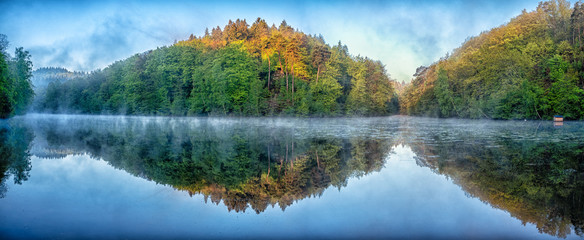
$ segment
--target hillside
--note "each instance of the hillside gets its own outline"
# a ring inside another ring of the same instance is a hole
[[[63,83],[70,80],[84,77],[87,75],[82,72],[72,72],[64,68],[54,67],[44,67],[32,71],[31,83],[32,83],[35,95],[35,96],[31,105],[31,109],[34,111],[43,111],[46,107],[46,94],[48,86],[52,84],[52,87],[59,86]]]
[[[57,81],[63,82],[71,79],[76,78],[82,77],[86,74],[82,72],[73,72],[68,70],[64,68],[56,67],[42,67],[44,68],[39,68],[33,71],[32,72],[31,82],[32,82],[34,88],[39,89],[47,87],[49,83]]]
[[[453,52],[430,66],[419,68],[413,80],[400,94],[401,111],[406,114],[440,117],[484,118],[499,119],[551,119],[553,115],[559,114],[568,119],[584,119],[584,6],[580,1],[572,7],[569,2],[563,0],[540,2],[536,10],[529,12],[524,11],[508,23],[469,39]]]
[[[230,21],[223,29],[216,27],[199,37],[192,36],[171,46],[145,52],[114,63],[105,69],[96,71],[84,77],[65,82],[56,82],[48,86],[46,96],[42,101],[40,110],[48,112],[68,112],[102,114],[171,115],[177,116],[192,115],[220,115],[241,116],[286,115],[336,116],[341,115],[388,115],[398,111],[397,95],[381,62],[358,56],[351,56],[346,46],[339,43],[332,47],[324,42],[323,37],[307,35],[292,28],[283,21],[279,27],[269,25],[259,17],[250,27],[245,20]]]

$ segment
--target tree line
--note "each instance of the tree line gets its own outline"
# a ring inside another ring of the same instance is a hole
[[[284,21],[278,27],[269,25],[259,17],[251,26],[244,20],[230,21],[223,29],[216,27],[199,37],[193,36],[170,46],[148,51],[114,63],[102,70],[95,71],[86,76],[66,81],[56,81],[49,84],[36,110],[50,112],[70,112],[96,114],[171,115],[175,116],[196,115],[260,116],[284,115],[299,116],[386,115],[398,112],[398,97],[383,64],[365,57],[350,55],[346,46],[339,43],[333,46],[326,44],[322,36],[307,35],[294,29]]]
[[[550,119],[555,115],[562,115],[568,119],[584,119],[584,4],[579,1],[573,5],[564,0],[553,0],[540,3],[536,10],[530,12],[524,11],[508,23],[469,39],[450,54],[428,67],[420,67],[411,83],[400,94],[401,111],[406,114],[445,117],[507,119]]]

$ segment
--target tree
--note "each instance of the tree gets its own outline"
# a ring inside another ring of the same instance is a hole
[[[579,1],[574,4],[574,7],[572,13],[570,17],[570,22],[572,30],[572,44],[577,44],[578,46],[582,46],[582,36],[584,29],[584,5]]]
[[[15,49],[15,54],[14,58],[10,59],[9,55],[5,52],[8,45],[7,37],[0,33],[0,118],[7,118],[16,114],[23,114],[27,109],[34,95],[31,79],[32,75],[32,63],[30,59],[30,54],[21,47]]]
[[[232,43],[220,51],[218,57],[214,62],[213,70],[216,78],[212,88],[212,94],[217,102],[215,106],[220,106],[224,114],[229,113],[235,113],[239,115],[248,114],[259,114],[259,96],[261,91],[256,66],[257,66],[249,56],[244,46],[240,43]]]
[[[258,17],[254,23],[252,25],[249,30],[250,37],[256,39],[260,39],[267,38],[269,35],[269,28],[265,20],[262,19]]]
[[[362,61],[354,62],[351,67],[350,73],[352,77],[351,82],[351,90],[348,96],[347,103],[347,113],[353,115],[364,115],[368,114],[370,99],[369,100],[370,93],[368,93],[366,79],[366,69],[361,58]]]
[[[8,53],[6,51],[8,47],[9,43],[7,39],[7,36],[3,34],[0,34],[0,52],[5,58],[8,57]]]
[[[447,117],[451,116],[454,109],[456,107],[454,103],[453,97],[453,93],[450,89],[450,86],[446,72],[444,69],[438,69],[438,76],[434,90],[434,93],[436,96],[440,110],[441,117]]]
[[[547,95],[550,105],[549,114],[552,115],[557,114],[564,115],[565,118],[570,119],[580,119],[584,114],[582,107],[584,100],[584,91],[576,85],[574,80],[567,77],[565,73],[569,65],[561,56],[557,55],[548,60],[549,70],[549,76],[552,82],[553,82]]]
[[[26,110],[28,106],[31,102],[34,95],[34,92],[32,88],[32,84],[30,80],[32,76],[32,63],[30,59],[30,55],[28,51],[22,50],[24,48],[20,47],[15,49],[15,56],[12,62],[12,69],[13,87],[12,98],[14,102],[14,114],[23,114]]]
[[[248,29],[248,25],[245,20],[246,19],[242,20],[238,19],[234,22],[233,23],[230,19],[229,22],[225,27],[223,32],[223,36],[225,40],[227,43],[236,41],[241,40],[247,40],[250,34]]]
[[[5,61],[6,57],[4,56],[3,52],[0,52],[0,118],[8,118],[13,110],[11,88],[10,90],[11,85],[8,70],[8,66]]]
[[[292,99],[294,99],[295,86],[295,75],[301,75],[305,70],[305,66],[303,63],[304,57],[305,59],[306,54],[304,50],[301,45],[303,44],[301,38],[301,34],[294,34],[286,46],[286,50],[285,54],[286,64],[289,69],[289,74],[287,74],[287,79],[290,74],[292,78],[291,94],[292,92]],[[293,100],[291,105],[294,105],[294,100]]]
[[[323,79],[319,82],[314,82],[310,84],[310,92],[312,96],[313,100],[313,112],[319,114],[330,115],[336,113],[338,109],[337,106],[337,99],[341,96],[342,92],[342,87],[336,79],[339,77],[339,71],[335,68],[329,64],[326,68],[327,70],[323,74]]]
[[[331,53],[326,47],[322,45],[318,45],[313,49],[312,56],[312,64],[317,67],[317,72],[316,81],[318,84],[318,81],[321,69],[330,57]]]
[[[348,97],[346,110],[348,114],[357,115],[372,115],[387,114],[391,107],[391,101],[394,91],[389,78],[382,63],[378,61],[374,61],[367,58],[358,58],[352,65],[350,68],[351,82],[351,89]]]

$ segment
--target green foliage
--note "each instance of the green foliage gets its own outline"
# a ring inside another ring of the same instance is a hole
[[[350,91],[347,100],[347,113],[351,115],[382,115],[387,114],[390,108],[394,90],[385,71],[382,63],[378,61],[374,61],[367,58],[357,58],[357,61],[352,62],[348,71],[350,76],[352,77]]]
[[[269,28],[263,19],[257,19],[250,28],[244,19],[229,22],[222,31],[219,26],[201,37],[190,36],[189,40],[179,42],[171,46],[145,52],[115,63],[102,70],[74,79],[50,83],[39,101],[40,111],[100,114],[171,115],[177,116],[196,115],[260,116],[264,115],[331,116],[347,113],[354,115],[386,115],[396,113],[398,108],[392,102],[395,92],[381,62],[349,56],[346,46],[340,45],[331,47],[320,37],[308,35],[296,31],[284,22],[277,28]],[[354,88],[360,91],[351,101],[349,96],[354,84],[364,87]],[[362,66],[361,73],[350,72],[354,65]]]
[[[0,53],[0,118],[8,118],[12,112],[13,106],[12,107],[13,98],[12,100],[11,81],[8,71],[8,65],[6,64],[5,57],[1,51]]]
[[[543,108],[540,106],[546,106],[541,102],[545,99],[539,98],[544,92],[542,88],[534,84],[530,81],[524,80],[519,87],[511,88],[501,100],[499,105],[495,107],[495,114],[492,116],[497,119],[523,119],[521,118],[537,119],[541,118],[540,112]]]
[[[15,49],[15,57],[11,60],[5,52],[5,49],[8,44],[5,35],[0,34],[1,41],[0,48],[0,118],[7,118],[14,115],[20,114],[24,114],[32,101],[34,94],[31,81],[32,73],[32,63],[30,59],[30,54],[21,47]]]
[[[224,114],[233,113],[240,115],[259,115],[259,99],[262,87],[258,77],[257,63],[251,58],[243,45],[239,43],[232,43],[219,51],[218,55],[213,62],[213,71],[215,78],[211,85],[211,97],[215,102],[211,101],[211,106]]]
[[[434,93],[438,102],[440,109],[440,116],[447,117],[451,116],[455,113],[454,108],[455,108],[453,92],[451,91],[449,82],[448,77],[445,70],[439,69],[435,87],[434,89]]]
[[[14,102],[14,114],[22,114],[26,111],[28,106],[31,102],[34,95],[32,88],[31,78],[32,76],[32,63],[30,59],[30,54],[21,47],[17,49],[16,47],[14,60],[11,63],[11,77],[13,80],[13,90],[12,98]]]
[[[320,82],[316,83],[310,85],[310,93],[313,97],[313,105],[312,103],[313,112],[328,115],[334,114],[337,109],[337,100],[341,93],[341,88],[340,84],[333,79],[328,77],[323,77]]]

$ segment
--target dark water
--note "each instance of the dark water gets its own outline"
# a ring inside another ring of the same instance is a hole
[[[0,122],[0,168],[2,183],[0,187],[0,238],[136,238],[366,238],[483,239],[504,238],[523,239],[584,238],[584,122],[568,122],[556,127],[550,122],[530,122],[447,120],[405,117],[335,119],[244,118],[240,119],[29,115]]]

